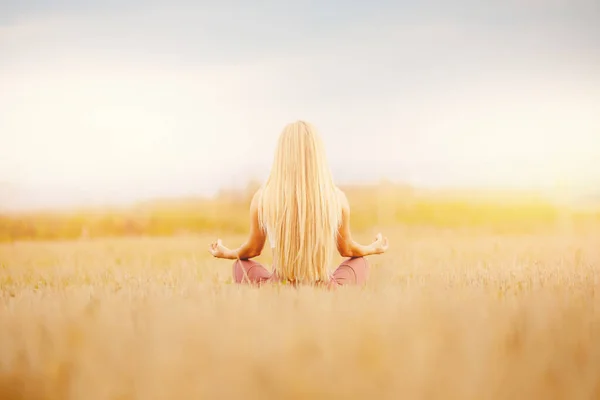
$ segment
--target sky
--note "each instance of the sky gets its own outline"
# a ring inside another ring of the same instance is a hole
[[[286,123],[301,119],[314,123],[324,139],[334,178],[340,183],[377,181],[383,179],[429,187],[452,186],[534,188],[563,187],[579,194],[600,189],[600,1],[574,0],[437,1],[254,1],[77,1],[0,1],[0,193],[5,208],[129,202],[148,198],[212,194],[220,188],[244,185],[249,180],[267,178],[277,138]]]

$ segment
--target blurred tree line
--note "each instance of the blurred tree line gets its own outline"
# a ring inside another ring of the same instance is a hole
[[[559,208],[536,196],[519,196],[514,198],[491,196],[485,198],[460,194],[421,191],[405,186],[383,182],[379,185],[342,187],[349,199],[352,208],[351,223],[353,229],[359,231],[376,226],[381,227],[399,225],[456,229],[469,228],[484,229],[500,233],[524,233],[557,228],[582,229],[600,227],[600,210],[570,211]],[[249,223],[248,209],[252,196],[260,185],[252,181],[244,190],[223,190],[213,198],[198,198],[171,200],[158,200],[142,202],[132,207],[123,208],[18,214],[0,214],[0,241],[70,239],[115,236],[167,236],[181,234],[210,232],[229,233],[244,233],[248,231]]]

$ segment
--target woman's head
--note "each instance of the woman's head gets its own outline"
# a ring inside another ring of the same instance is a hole
[[[263,188],[259,210],[260,221],[274,243],[274,268],[278,276],[285,279],[297,281],[323,281],[329,279],[329,266],[335,251],[335,238],[341,217],[341,209],[339,199],[327,161],[324,147],[316,129],[310,124],[303,121],[297,121],[286,126],[280,135],[270,175]]]

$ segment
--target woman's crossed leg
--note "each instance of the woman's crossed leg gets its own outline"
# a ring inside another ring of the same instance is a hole
[[[329,284],[334,286],[355,285],[363,285],[367,282],[370,272],[370,267],[365,257],[357,257],[355,258],[349,258],[344,260],[333,273],[332,278]],[[273,280],[272,273],[260,263],[252,260],[236,260],[233,265],[233,279],[235,283],[242,284],[242,283],[259,285],[265,282]]]

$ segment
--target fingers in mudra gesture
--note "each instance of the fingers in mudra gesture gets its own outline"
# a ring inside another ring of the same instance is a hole
[[[220,258],[224,257],[224,256],[228,250],[222,243],[221,239],[217,239],[217,240],[209,245],[209,252],[215,257]]]
[[[387,237],[383,237],[381,233],[378,233],[375,238],[373,243],[371,245],[373,249],[375,254],[381,254],[388,250],[389,246],[389,243]]]

